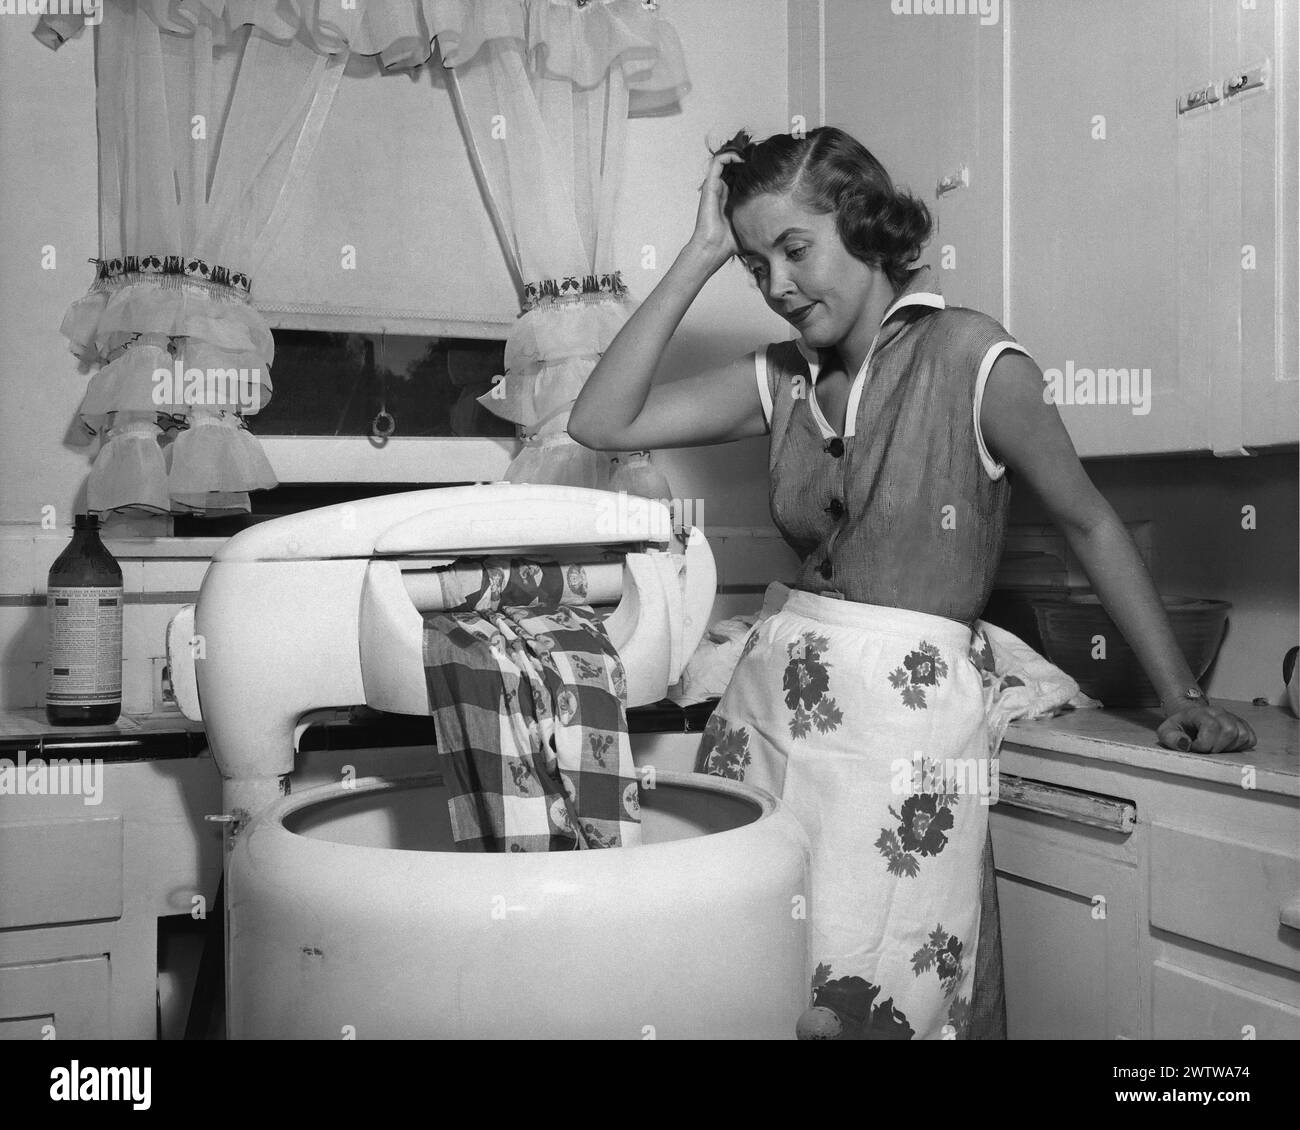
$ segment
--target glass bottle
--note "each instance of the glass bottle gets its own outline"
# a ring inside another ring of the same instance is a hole
[[[77,514],[72,539],[52,565],[48,575],[47,608],[49,642],[46,714],[51,725],[112,724],[121,714],[123,585],[121,568],[100,539],[98,515]]]

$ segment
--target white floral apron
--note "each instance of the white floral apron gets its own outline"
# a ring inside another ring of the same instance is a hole
[[[810,1008],[796,1022],[803,1038],[959,1039],[967,1029],[979,930],[981,861],[997,779],[986,720],[986,682],[978,665],[986,643],[965,624],[928,614],[851,602],[795,590],[780,611],[757,624],[746,643],[740,662],[703,735],[696,769],[755,784],[781,797],[804,827],[812,844]]]

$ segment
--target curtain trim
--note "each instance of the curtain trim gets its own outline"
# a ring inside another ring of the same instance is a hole
[[[543,306],[561,303],[600,301],[609,298],[621,299],[629,292],[618,271],[597,275],[593,274],[571,275],[525,283],[523,309],[527,311]]]
[[[107,259],[90,259],[97,266],[94,288],[148,280],[162,282],[169,278],[183,278],[186,282],[224,288],[246,296],[251,293],[251,278],[248,273],[183,254],[161,254],[151,252],[143,254],[129,254]]]

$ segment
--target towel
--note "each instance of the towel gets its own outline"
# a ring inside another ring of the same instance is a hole
[[[639,791],[628,739],[625,674],[617,653],[595,611],[585,606],[545,606],[477,611],[430,612],[424,616],[424,661],[439,758],[448,790],[453,835],[459,849],[466,851],[538,851],[636,846],[640,841]]]
[[[1011,721],[1048,716],[1064,709],[1099,708],[1102,704],[1081,691],[1076,681],[1010,632],[980,619],[974,623],[971,657],[983,678],[991,755],[996,756]],[[767,619],[783,607],[792,590],[782,582],[773,582],[766,590],[763,604],[757,614],[731,618],[711,626],[685,667],[682,678],[669,697],[682,706],[720,697],[727,687],[753,625]]]
[[[772,582],[767,586],[763,603],[757,614],[734,617],[710,626],[683,670],[680,680],[667,696],[680,707],[721,697],[731,679],[753,626],[781,610],[793,589],[781,582]]]
[[[1075,680],[1010,632],[982,620],[974,623],[971,658],[983,677],[991,756],[996,756],[1011,721],[1040,718],[1068,709],[1100,708],[1103,703],[1083,693]]]

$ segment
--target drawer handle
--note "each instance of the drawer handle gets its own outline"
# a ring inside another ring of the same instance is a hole
[[[1300,894],[1294,896],[1280,908],[1279,917],[1281,924],[1290,928],[1300,930]]]
[[[1136,808],[1133,802],[1064,788],[1007,774],[999,774],[998,805],[1004,804],[1127,835],[1131,833],[1136,823]]]

